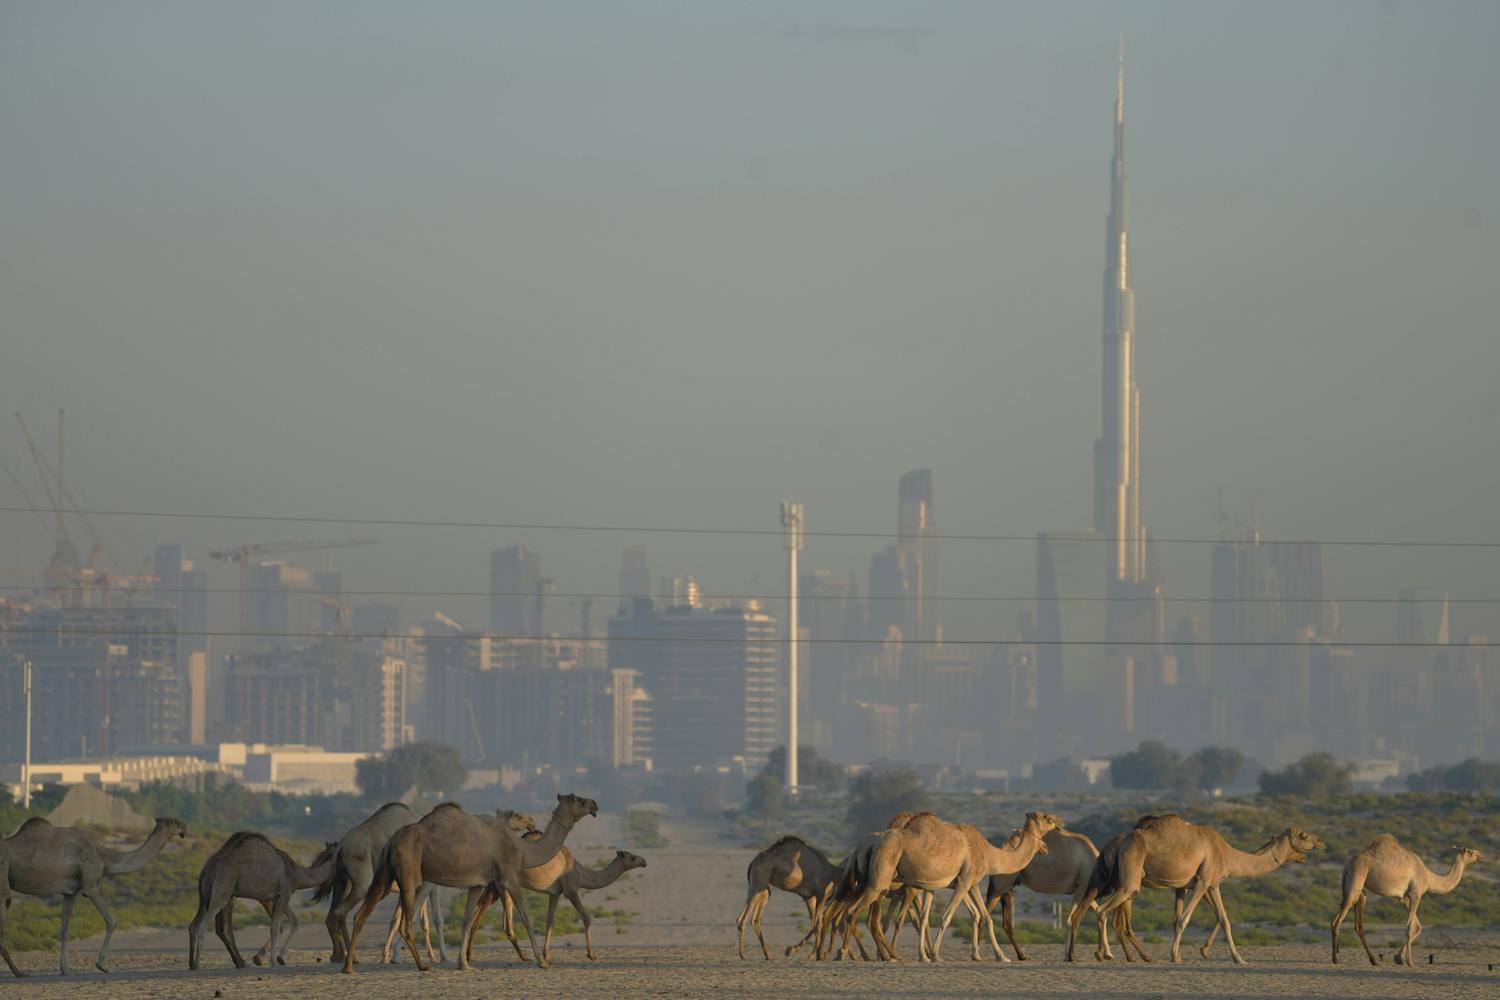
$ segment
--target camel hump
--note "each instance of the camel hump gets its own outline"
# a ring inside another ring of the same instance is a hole
[[[453,801],[446,801],[440,803],[432,808],[427,815],[431,816],[445,814],[448,812],[456,811],[460,813],[464,811],[460,803]]]
[[[221,847],[222,850],[263,843],[269,846],[274,846],[266,836],[256,831],[237,831],[230,836]]]
[[[785,846],[792,846],[807,847],[806,842],[796,835],[789,834],[781,837],[766,849],[767,852],[774,851]]]
[[[1189,825],[1179,814],[1169,813],[1165,814],[1141,816],[1134,829],[1147,829],[1154,830],[1177,825]]]
[[[52,824],[45,818],[38,816],[34,816],[27,819],[16,831],[16,835],[34,828],[44,827],[51,828]]]

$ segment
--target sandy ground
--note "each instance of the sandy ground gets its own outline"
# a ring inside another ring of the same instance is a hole
[[[0,978],[0,988],[47,1000],[108,998],[246,1000],[253,997],[480,998],[489,996],[619,998],[670,996],[943,997],[973,996],[1084,997],[1443,997],[1447,1000],[1500,996],[1500,943],[1494,935],[1448,938],[1433,928],[1419,945],[1420,957],[1435,952],[1436,965],[1370,967],[1348,928],[1343,966],[1330,965],[1325,943],[1242,948],[1251,965],[1234,968],[1221,944],[1211,961],[1190,950],[1184,965],[1096,963],[1091,958],[1073,966],[1061,962],[1060,945],[1034,945],[1028,963],[970,962],[962,942],[948,940],[940,965],[784,961],[780,949],[798,938],[806,913],[797,899],[777,893],[763,923],[776,961],[737,959],[734,920],[744,899],[744,871],[752,852],[721,839],[713,829],[677,822],[663,825],[672,846],[654,850],[635,848],[651,862],[649,868],[589,897],[591,905],[634,913],[627,924],[596,920],[594,938],[600,961],[586,961],[581,934],[555,939],[553,969],[520,964],[492,924],[489,940],[477,949],[478,972],[464,973],[448,968],[420,974],[408,963],[394,968],[362,963],[358,974],[347,978],[328,965],[322,923],[313,918],[296,936],[287,968],[234,970],[216,939],[207,937],[203,971],[186,971],[186,929],[140,930],[116,934],[109,977],[91,971],[99,939],[74,942],[69,952],[76,976],[58,979],[55,951],[17,955],[18,964],[35,975],[22,984]],[[598,862],[623,843],[618,825],[606,817],[573,835],[584,860]],[[264,929],[247,927],[239,936],[247,955],[264,940]],[[380,942],[368,930],[358,952],[373,964]],[[1399,933],[1382,927],[1371,941],[1393,940]],[[1147,945],[1151,954],[1165,957],[1165,944]],[[908,930],[902,952],[915,951]],[[758,954],[752,935],[746,952]]]

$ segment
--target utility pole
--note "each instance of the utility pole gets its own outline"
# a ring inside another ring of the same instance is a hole
[[[25,718],[25,742],[22,775],[23,790],[22,799],[23,808],[29,810],[31,798],[31,747],[32,709],[32,663],[29,659],[23,662],[23,691],[26,705]]]
[[[786,785],[789,796],[796,796],[798,784],[798,651],[798,551],[803,548],[803,504],[783,501],[780,507],[781,522],[786,529],[786,544],[789,555],[789,602],[788,625],[790,640],[788,644],[789,678],[789,732],[786,749]]]

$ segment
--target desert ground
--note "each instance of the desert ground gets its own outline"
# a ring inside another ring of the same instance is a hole
[[[726,996],[870,997],[887,996],[1169,997],[1443,997],[1447,1000],[1500,996],[1500,935],[1451,935],[1431,926],[1418,944],[1421,966],[1368,965],[1350,926],[1345,931],[1344,965],[1333,967],[1328,960],[1325,914],[1309,914],[1309,934],[1321,932],[1314,942],[1241,948],[1251,965],[1235,968],[1221,942],[1210,961],[1185,948],[1184,965],[1166,963],[1166,944],[1147,944],[1155,964],[1094,963],[1089,932],[1080,964],[1064,964],[1058,944],[1032,944],[1028,963],[971,962],[963,942],[948,940],[940,965],[814,962],[783,958],[780,950],[800,936],[806,917],[800,901],[778,892],[763,921],[775,961],[763,960],[751,934],[744,963],[736,955],[734,920],[743,901],[745,868],[753,852],[723,839],[715,828],[679,821],[662,824],[671,846],[639,850],[650,867],[588,897],[591,905],[631,912],[628,922],[595,921],[594,938],[600,961],[587,961],[581,934],[555,939],[550,971],[518,962],[491,918],[487,940],[476,950],[477,972],[459,972],[450,967],[419,974],[411,965],[377,966],[384,919],[373,919],[360,943],[361,966],[352,978],[330,967],[321,920],[306,914],[284,968],[234,968],[211,933],[205,940],[205,969],[195,974],[186,969],[186,928],[147,929],[116,933],[108,976],[92,971],[99,938],[75,941],[69,951],[75,976],[58,979],[55,952],[28,952],[16,959],[34,977],[21,981],[0,978],[1,988],[41,1000],[169,1000],[173,998],[240,1000],[262,996],[386,1000],[414,996],[467,999],[487,996],[608,998]],[[575,842],[584,860],[602,860],[615,846],[628,847],[612,819],[603,816],[595,826],[578,829]],[[264,940],[264,928],[245,928],[239,938],[247,955]],[[1401,932],[1386,923],[1370,931],[1372,943],[1394,941]],[[1189,936],[1196,941],[1207,931],[1208,920],[1199,915]],[[909,930],[901,948],[915,956]]]

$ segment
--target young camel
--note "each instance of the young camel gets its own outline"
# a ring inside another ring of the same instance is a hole
[[[1364,849],[1351,857],[1344,867],[1342,877],[1342,902],[1331,923],[1332,961],[1338,964],[1340,951],[1339,930],[1352,907],[1355,914],[1355,929],[1372,965],[1379,964],[1365,937],[1363,917],[1368,894],[1404,899],[1407,907],[1406,941],[1398,956],[1398,961],[1408,966],[1412,965],[1412,947],[1423,930],[1417,915],[1422,897],[1428,892],[1445,893],[1453,891],[1459,883],[1468,865],[1482,860],[1482,854],[1470,848],[1452,847],[1448,852],[1454,859],[1449,871],[1442,875],[1435,873],[1414,853],[1403,847],[1390,834],[1380,834]]]
[[[1230,875],[1256,876],[1275,870],[1298,853],[1323,848],[1322,840],[1297,828],[1289,828],[1254,854],[1234,849],[1212,828],[1187,822],[1174,814],[1144,819],[1121,841],[1108,894],[1098,903],[1101,920],[1125,906],[1145,886],[1188,890],[1187,903],[1177,917],[1171,954],[1173,963],[1181,963],[1181,939],[1195,908],[1205,896],[1209,898],[1236,964],[1247,964],[1236,947],[1219,886]],[[1076,907],[1070,918],[1070,940],[1084,911]]]
[[[425,882],[456,888],[482,889],[493,881],[516,897],[520,894],[519,874],[525,869],[544,864],[562,849],[563,841],[580,818],[597,815],[597,803],[590,799],[562,794],[542,838],[532,842],[519,840],[499,817],[471,816],[455,803],[441,804],[416,823],[398,830],[383,850],[374,879],[356,918],[343,969],[346,974],[354,973],[354,944],[374,907],[399,883],[403,934],[418,970],[428,970],[417,950],[411,930],[419,888]],[[472,969],[468,955],[475,923],[472,919],[465,922],[458,952],[459,968]],[[529,916],[523,908],[521,915],[539,965],[546,968],[546,961],[536,944]]]
[[[992,874],[1010,873],[1023,869],[1037,853],[1045,853],[1044,834],[1062,824],[1056,815],[1032,811],[1006,847],[996,847],[970,824],[944,822],[931,813],[920,813],[902,828],[886,831],[870,854],[862,891],[849,906],[850,915],[857,915],[876,902],[893,881],[932,892],[951,886],[953,891],[946,908],[930,958],[939,962],[942,941],[961,903],[977,911],[973,959],[979,960],[977,922],[985,923],[997,955],[1001,955],[987,911],[974,901],[973,889],[979,879]],[[895,958],[877,924],[871,930],[884,957]],[[926,914],[931,901],[924,905],[922,949],[926,951]]]
[[[204,934],[210,917],[236,968],[245,968],[246,964],[237,947],[233,919],[235,898],[253,899],[267,909],[271,919],[268,941],[254,959],[260,965],[264,957],[274,953],[282,922],[291,913],[293,925],[276,960],[283,966],[286,947],[298,924],[290,906],[295,891],[316,888],[332,875],[337,842],[328,842],[310,866],[302,867],[260,833],[243,830],[234,834],[204,864],[198,880],[199,907],[189,926],[189,964],[192,971],[200,967]]]
[[[544,957],[550,962],[550,944],[556,907],[561,896],[566,896],[574,907],[584,927],[587,958],[597,960],[592,944],[591,931],[592,918],[581,902],[580,890],[595,890],[608,887],[629,871],[647,867],[647,863],[641,856],[618,850],[614,859],[603,869],[588,869],[579,864],[565,847],[553,861],[539,868],[529,869],[522,876],[523,888],[547,894],[549,898],[544,939]],[[500,893],[503,900],[505,933],[522,962],[531,961],[521,950],[514,931],[513,916],[515,902],[508,893]],[[480,905],[486,909],[495,897],[496,886],[492,885],[486,889]],[[549,881],[545,881],[551,872],[559,872]]]
[[[179,819],[159,818],[149,838],[137,849],[121,852],[99,846],[89,835],[71,828],[60,828],[39,817],[31,817],[9,838],[0,837],[0,956],[16,977],[26,976],[16,966],[3,943],[4,917],[13,893],[37,896],[62,896],[62,911],[59,944],[59,974],[68,976],[67,942],[72,911],[80,895],[93,904],[105,922],[105,936],[94,966],[102,972],[109,972],[106,963],[110,941],[117,924],[99,891],[103,877],[130,873],[141,869],[153,860],[172,837],[185,837],[187,828]]]
[[[812,926],[817,927],[820,908],[825,904],[839,877],[841,869],[818,850],[797,837],[788,835],[756,854],[747,868],[747,898],[737,920],[739,958],[745,959],[745,927],[748,920],[759,940],[765,959],[769,961],[771,956],[762,932],[761,917],[774,888],[796,895],[804,901]],[[787,948],[788,957],[809,939]]]

